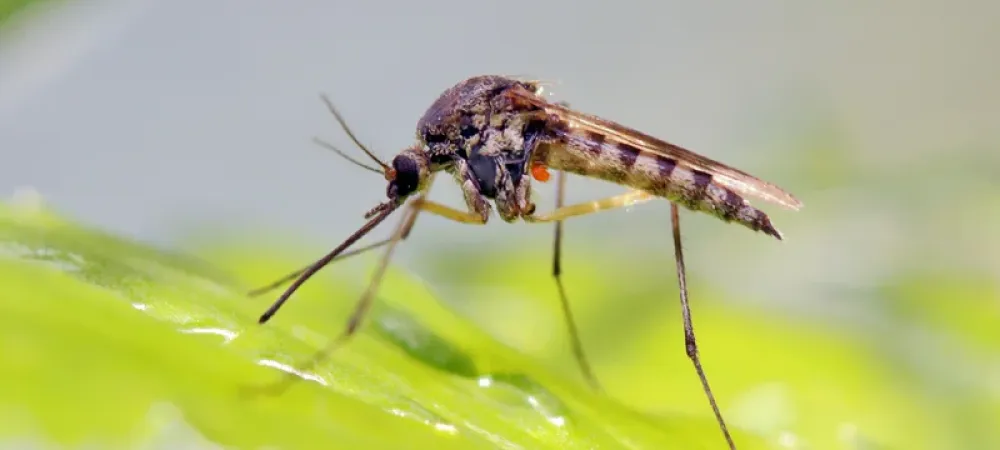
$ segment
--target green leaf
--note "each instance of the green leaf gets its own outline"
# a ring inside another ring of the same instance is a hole
[[[302,264],[305,258],[246,237],[199,248],[200,260],[82,227],[40,208],[24,205],[0,206],[0,378],[0,443],[118,448],[182,447],[400,449],[724,448],[724,443],[683,348],[673,280],[662,276],[670,258],[642,256],[641,265],[608,264],[616,256],[575,247],[563,266],[585,346],[608,395],[591,392],[575,369],[547,266],[547,249],[447,248],[433,253],[422,268],[427,283],[392,267],[360,332],[312,368],[296,369],[339,335],[367,281],[374,256],[343,263],[308,282],[270,322],[259,326],[255,320],[277,293],[247,299],[243,292]],[[998,339],[988,331],[996,294],[989,283],[947,282],[939,276],[901,277],[889,288],[872,292],[841,292],[836,298],[861,304],[898,305],[902,313],[872,319],[874,326],[850,329],[720,301],[721,296],[695,278],[691,281],[699,346],[716,395],[740,449],[994,448],[999,442],[992,425],[1000,415],[991,377],[968,375],[987,372]],[[464,294],[438,296],[434,291],[450,289]]]
[[[356,278],[309,282],[288,306],[263,327],[255,323],[267,300],[245,298],[245,286],[212,265],[77,226],[45,211],[5,206],[0,214],[0,282],[4,286],[0,308],[0,342],[4,351],[0,364],[0,441],[132,448],[168,444],[172,447],[197,444],[260,448],[486,448],[718,448],[723,442],[711,416],[654,418],[636,412],[558,376],[503,345],[440,305],[421,283],[392,269],[370,318],[361,332],[302,377],[285,376],[336,336],[363,280]],[[256,258],[229,268],[249,279],[268,280],[289,267],[262,249]],[[734,431],[743,448],[764,448],[748,434]],[[283,391],[268,390],[290,379]]]
[[[29,6],[45,3],[52,3],[52,0],[0,0],[0,28],[4,25],[16,14],[24,10]]]

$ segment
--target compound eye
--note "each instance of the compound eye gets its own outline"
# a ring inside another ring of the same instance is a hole
[[[408,195],[414,192],[419,185],[420,177],[420,167],[418,163],[411,158],[404,155],[400,155],[393,159],[392,165],[395,174],[390,184],[395,186],[396,190],[395,194],[400,197]]]

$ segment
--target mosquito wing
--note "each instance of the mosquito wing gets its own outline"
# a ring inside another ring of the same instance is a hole
[[[639,148],[671,158],[677,162],[711,174],[713,180],[726,187],[744,195],[752,196],[796,211],[803,206],[801,202],[789,193],[775,185],[759,179],[742,171],[641,132],[606,119],[576,111],[565,106],[547,101],[534,93],[524,89],[518,89],[511,92],[517,101],[528,103],[562,119],[572,128],[587,130],[604,135]]]

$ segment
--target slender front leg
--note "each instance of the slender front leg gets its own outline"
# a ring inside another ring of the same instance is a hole
[[[296,279],[303,273],[310,269],[313,264],[310,264],[292,272],[269,284],[253,289],[246,294],[251,297],[257,296],[270,291]],[[386,245],[392,241],[391,237],[341,254],[331,260],[331,263],[337,262],[352,256],[355,256]],[[405,240],[409,235],[414,225],[419,212],[418,210],[410,210],[404,218],[403,224],[403,231],[400,240]]]
[[[426,200],[424,195],[413,200],[414,208],[408,211],[399,240],[407,239],[412,230],[419,213],[425,211],[455,221],[468,224],[483,224],[481,214],[458,210],[436,202]],[[312,267],[312,263],[292,272],[269,284],[252,290],[246,294],[251,297],[257,296],[270,291],[298,278],[305,271]],[[393,238],[388,238],[341,254],[331,260],[332,263],[382,247],[392,242]]]
[[[592,388],[598,391],[603,390],[595,376],[585,355],[583,348],[561,277],[561,257],[563,220],[556,220],[555,226],[552,273],[557,287],[562,310],[571,340],[574,356],[583,375]],[[565,183],[566,175],[565,171],[559,171],[557,182],[556,211],[563,207],[565,192]]]
[[[399,226],[386,246],[386,250],[378,264],[366,290],[358,301],[346,327],[339,337],[324,349],[316,354],[309,365],[311,367],[324,359],[338,346],[349,339],[355,334],[370,308],[375,295],[385,274],[394,251],[400,241],[410,220],[408,216]],[[486,216],[478,212],[462,211],[425,199],[425,195],[415,199],[409,204],[408,213],[414,219],[419,212],[424,211],[449,219],[463,223],[476,224],[486,224]]]
[[[427,191],[407,204],[406,215],[392,235],[387,241],[376,243],[358,250],[362,251],[386,245],[386,250],[379,262],[366,290],[359,299],[344,329],[339,336],[324,348],[316,352],[310,360],[299,368],[300,372],[310,370],[327,358],[335,349],[348,340],[355,334],[370,308],[379,286],[384,276],[393,253],[397,245],[411,230],[419,213],[423,211],[465,224],[486,224],[489,210],[484,211],[463,211],[435,202],[426,200]],[[300,380],[298,376],[290,374],[285,378],[284,382],[273,385],[266,391],[273,393],[281,393],[290,383]]]
[[[479,211],[461,211],[433,201],[426,200],[426,193],[412,200],[408,206],[407,217],[403,220],[386,245],[386,250],[375,271],[366,290],[358,302],[345,329],[339,338],[333,342],[332,346],[316,355],[321,358],[335,346],[353,336],[369,309],[375,294],[387,269],[391,257],[397,245],[409,230],[420,211],[425,211],[458,222],[472,224],[485,224],[488,219],[488,205],[477,191],[466,192],[466,198],[471,207],[479,208]]]
[[[415,223],[420,211],[426,211],[453,221],[470,224],[485,224],[488,219],[490,208],[488,202],[481,196],[477,185],[467,164],[462,161],[457,163],[456,173],[463,191],[466,203],[471,211],[461,211],[426,199],[429,194],[429,187],[418,197],[411,202],[410,209],[402,223],[402,233],[399,239],[404,240],[408,237]],[[246,294],[250,297],[254,297],[273,290],[289,282],[293,281],[313,267],[314,262],[306,266],[296,270],[266,285],[253,289]],[[391,237],[357,249],[343,253],[332,259],[330,263],[336,262],[389,244],[393,241]]]

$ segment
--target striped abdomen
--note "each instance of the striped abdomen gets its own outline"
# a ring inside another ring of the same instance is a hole
[[[534,157],[553,169],[605,180],[648,192],[667,199],[692,210],[709,213],[727,222],[737,222],[749,228],[781,239],[781,233],[773,227],[767,215],[752,206],[737,193],[713,181],[711,174],[693,168],[665,155],[644,150],[590,130],[564,130],[553,130],[548,144],[539,146]]]

